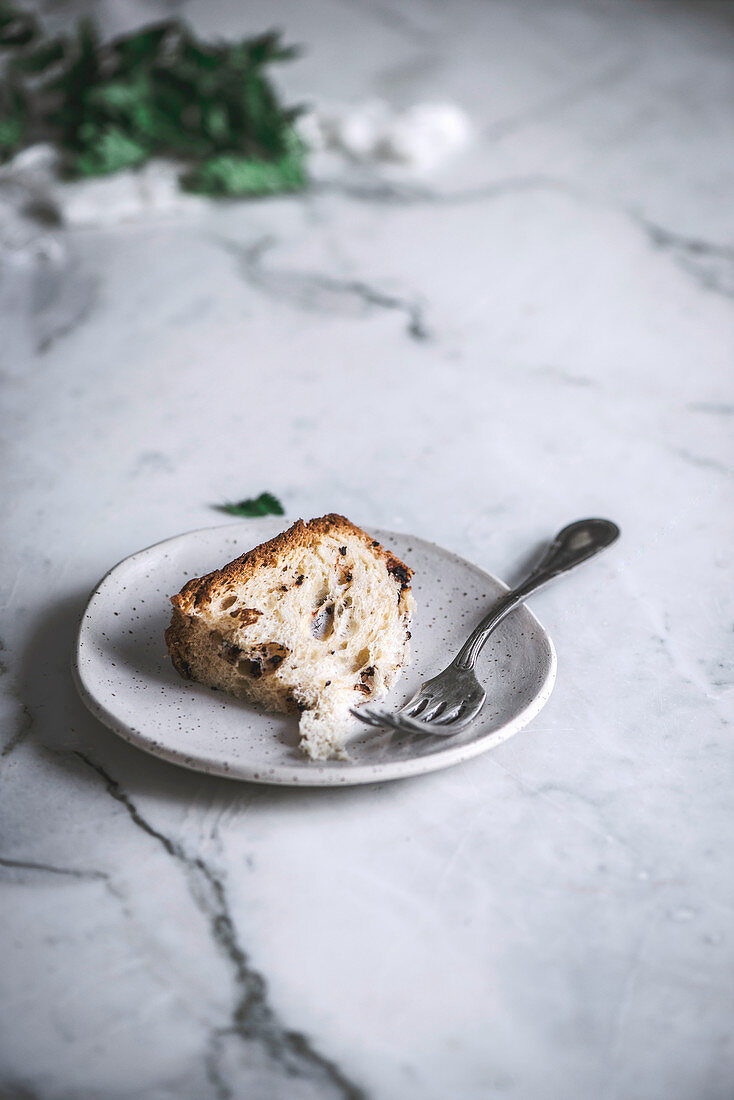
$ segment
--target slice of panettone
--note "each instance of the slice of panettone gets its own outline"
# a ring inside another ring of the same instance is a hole
[[[165,637],[173,664],[181,676],[228,692],[271,711],[300,711],[301,746],[308,756],[321,759],[344,755],[343,744],[350,707],[385,694],[409,659],[409,621],[414,604],[409,584],[412,570],[344,517],[332,514],[305,523],[299,519],[291,528],[206,576],[189,581],[171,600],[175,611]]]

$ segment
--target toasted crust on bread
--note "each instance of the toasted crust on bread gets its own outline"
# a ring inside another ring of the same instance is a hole
[[[300,518],[289,528],[268,541],[253,548],[222,567],[200,578],[194,578],[184,585],[180,593],[171,598],[171,603],[184,614],[188,614],[194,608],[213,601],[221,591],[231,585],[245,583],[258,567],[276,564],[281,555],[300,548],[307,548],[326,535],[337,537],[342,534],[360,539],[378,556],[382,557],[389,572],[397,577],[404,588],[408,588],[413,570],[345,517],[334,513],[305,522]]]

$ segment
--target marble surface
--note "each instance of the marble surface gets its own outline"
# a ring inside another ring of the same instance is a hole
[[[466,108],[476,131],[472,148],[431,178],[403,178],[319,162],[313,189],[297,197],[203,208],[104,229],[30,228],[27,243],[0,251],[0,365],[4,397],[1,849],[3,936],[0,1095],[24,1100],[311,1099],[728,1100],[734,1094],[732,805],[734,297],[734,7],[731,3],[427,0],[195,1],[182,9],[201,31],[226,34],[278,22],[309,51],[280,75],[291,97],[357,101],[380,95],[399,107],[440,97]],[[431,538],[511,582],[544,538],[582,514],[607,514],[623,527],[615,549],[532,601],[557,646],[560,672],[552,699],[532,726],[491,754],[438,774],[363,788],[317,791],[274,789],[199,776],[144,756],[98,725],[76,697],[68,669],[75,623],[90,589],[112,564],[146,544],[221,520],[212,505],[269,489],[296,515],[341,511],[356,521]],[[173,5],[98,4],[108,30],[125,29]],[[67,19],[73,5],[47,5],[50,21]]]

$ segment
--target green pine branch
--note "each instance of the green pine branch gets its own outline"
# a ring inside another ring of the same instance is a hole
[[[284,106],[269,78],[270,67],[298,56],[296,48],[284,45],[276,31],[235,42],[209,42],[198,39],[186,25],[176,20],[163,21],[105,43],[91,20],[81,20],[74,35],[48,36],[34,17],[0,1],[0,162],[37,140],[52,141],[62,152],[64,171],[71,176],[98,176],[137,166],[155,156],[166,156],[182,163],[182,186],[209,195],[255,195],[300,189],[306,185],[306,150],[293,128],[301,108]]]

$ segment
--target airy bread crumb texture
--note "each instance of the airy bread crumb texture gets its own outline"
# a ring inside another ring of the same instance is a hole
[[[270,711],[300,711],[301,748],[311,759],[346,758],[343,743],[348,726],[349,708],[384,695],[409,660],[409,623],[414,604],[410,588],[411,569],[343,516],[331,514],[305,523],[299,519],[290,529],[206,576],[189,581],[171,600],[175,611],[165,637],[173,664],[181,676],[225,691]]]

